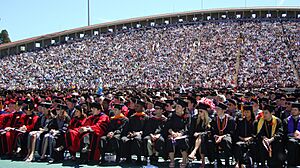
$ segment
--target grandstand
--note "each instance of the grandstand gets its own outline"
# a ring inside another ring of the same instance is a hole
[[[180,85],[218,88],[225,87],[292,87],[299,86],[299,34],[300,9],[289,7],[246,8],[205,10],[167,14],[124,20],[95,25],[54,33],[1,45],[0,53],[3,72],[12,72],[10,73],[2,73],[2,81],[0,87],[13,89],[40,88],[54,87],[59,88],[72,84],[82,88],[94,88],[99,77],[105,79],[107,86],[167,87]],[[21,67],[17,70],[11,70],[9,64],[13,60],[13,67]],[[17,77],[22,75],[22,80]]]
[[[300,80],[300,7],[244,7],[200,10],[141,17],[92,25],[39,36],[0,45],[0,157],[0,167],[42,167],[48,162],[47,167],[87,167],[98,165],[109,167],[139,167],[152,164],[161,167],[220,167],[225,160],[225,167],[248,166],[281,165],[280,167],[299,164],[300,134],[300,98],[299,94]],[[296,139],[297,144],[290,144],[292,138]],[[110,152],[109,147],[115,148]]]

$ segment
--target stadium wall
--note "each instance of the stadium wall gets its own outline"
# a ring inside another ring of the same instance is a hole
[[[218,9],[200,10],[185,12],[173,13],[149,16],[116,21],[92,25],[63,31],[44,35],[4,44],[0,45],[0,58],[10,55],[19,54],[17,53],[32,51],[42,48],[63,43],[73,39],[115,32],[126,31],[130,29],[138,29],[147,27],[162,26],[170,24],[183,24],[201,22],[227,21],[236,20],[270,20],[279,19],[283,21],[289,20],[300,21],[300,7],[254,7],[250,8],[234,8]]]

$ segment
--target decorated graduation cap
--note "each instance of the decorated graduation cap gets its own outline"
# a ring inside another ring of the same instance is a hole
[[[293,103],[292,104],[292,108],[298,108],[300,111],[300,103],[295,103],[297,102]]]
[[[188,103],[182,99],[178,98],[175,100],[176,104],[181,105],[183,108],[188,106]]]
[[[209,105],[205,104],[200,102],[195,108],[198,109],[207,110],[211,107]]]
[[[223,103],[220,102],[215,106],[221,108],[223,110],[225,110],[229,107]]]

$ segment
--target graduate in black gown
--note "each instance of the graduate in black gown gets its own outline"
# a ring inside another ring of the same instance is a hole
[[[232,99],[228,99],[227,102],[228,108],[225,113],[230,115],[231,116],[232,116],[235,121],[239,119],[240,117],[241,119],[241,111],[237,109],[238,105],[236,100]]]
[[[165,126],[166,151],[169,153],[170,160],[170,164],[169,167],[175,167],[175,163],[174,159],[176,151],[180,151],[182,155],[182,162],[180,166],[182,168],[186,167],[188,155],[187,152],[189,148],[188,133],[188,127],[189,117],[188,119],[186,112],[185,114],[185,109],[188,105],[188,103],[182,99],[177,99],[176,102],[176,106],[175,111],[172,115],[167,122]]]
[[[202,161],[201,167],[205,167],[205,156],[208,152],[208,140],[210,135],[211,137],[211,118],[209,117],[208,110],[210,106],[203,103],[199,103],[196,107],[198,114],[192,118],[189,133],[190,131],[190,137],[193,137],[194,147],[192,151],[188,157],[193,160],[195,159],[195,156],[198,151],[201,157],[201,161]]]
[[[254,130],[254,126],[255,116],[254,114],[252,105],[245,105],[243,108],[243,117],[237,120],[237,124],[234,135],[235,136],[235,140],[234,153],[237,163],[236,167],[240,167],[242,166],[242,162],[241,161],[243,158],[243,154],[247,152],[248,149],[252,149],[251,150],[252,155],[254,151],[253,149],[255,144],[253,142],[255,133]]]
[[[125,135],[124,130],[128,127],[129,119],[121,112],[122,110],[123,105],[118,104],[114,104],[113,107],[114,116],[110,117],[110,122],[108,125],[108,129],[105,135],[101,137],[100,145],[101,151],[101,164],[105,163],[105,153],[109,152],[112,153],[116,154],[116,162],[117,164],[122,156],[122,154],[126,151],[122,151],[122,146],[124,146],[121,140],[121,137]]]
[[[224,152],[225,158],[225,162],[226,166],[229,166],[229,158],[232,153],[233,133],[234,133],[235,123],[234,119],[229,115],[224,113],[227,109],[227,106],[221,102],[216,105],[216,112],[217,116],[213,119],[212,124],[212,133],[213,137],[214,147],[210,152],[214,152],[211,154],[215,160],[216,158],[218,166],[221,166],[221,163],[219,155],[219,150],[223,150]]]
[[[128,127],[124,130],[125,132],[123,137],[121,138],[124,144],[124,151],[127,151],[124,153],[126,156],[126,160],[127,162],[131,162],[131,155],[137,155],[137,161],[136,163],[140,164],[141,162],[141,156],[144,155],[142,138],[146,121],[149,119],[148,115],[144,112],[146,103],[138,99],[135,103],[135,110],[136,112],[132,115],[131,115],[129,119],[129,123]]]
[[[155,111],[153,112],[154,114],[146,123],[143,135],[144,147],[145,147],[147,152],[147,156],[149,156],[152,163],[154,163],[158,162],[158,159],[159,155],[164,156],[165,156],[165,140],[162,134],[167,119],[163,114],[163,110],[166,105],[167,104],[163,103],[157,101],[157,102],[154,103],[154,107]]]
[[[263,116],[258,120],[254,122],[254,129],[256,134],[257,144],[257,162],[262,164],[262,166],[265,166],[265,161],[267,161],[268,166],[271,167],[280,167],[282,166],[284,157],[283,152],[283,148],[284,146],[282,142],[283,131],[282,124],[281,120],[273,115],[272,116],[272,112],[274,112],[274,106],[268,105],[264,105],[263,109]]]
[[[300,103],[292,103],[292,106],[291,115],[283,121],[284,132],[286,140],[287,156],[288,167],[289,166],[300,166],[300,120]]]

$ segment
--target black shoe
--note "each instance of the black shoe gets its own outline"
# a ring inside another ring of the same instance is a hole
[[[43,162],[47,161],[47,160],[46,156],[45,158],[42,158],[38,159],[38,162]]]
[[[135,163],[135,164],[140,165],[142,165],[141,157],[139,157],[141,156],[137,157],[137,159]]]
[[[127,164],[131,164],[132,162],[132,161],[131,157],[127,157],[129,158],[126,158],[125,163]]]
[[[230,166],[229,161],[227,158],[225,161],[225,166],[228,167]]]
[[[159,157],[158,156],[154,156],[153,161],[153,163],[158,163]]]
[[[218,159],[217,162],[218,167],[219,166],[223,166],[221,160]]]
[[[104,165],[106,162],[107,164],[107,162],[104,158],[100,160],[99,165]]]

